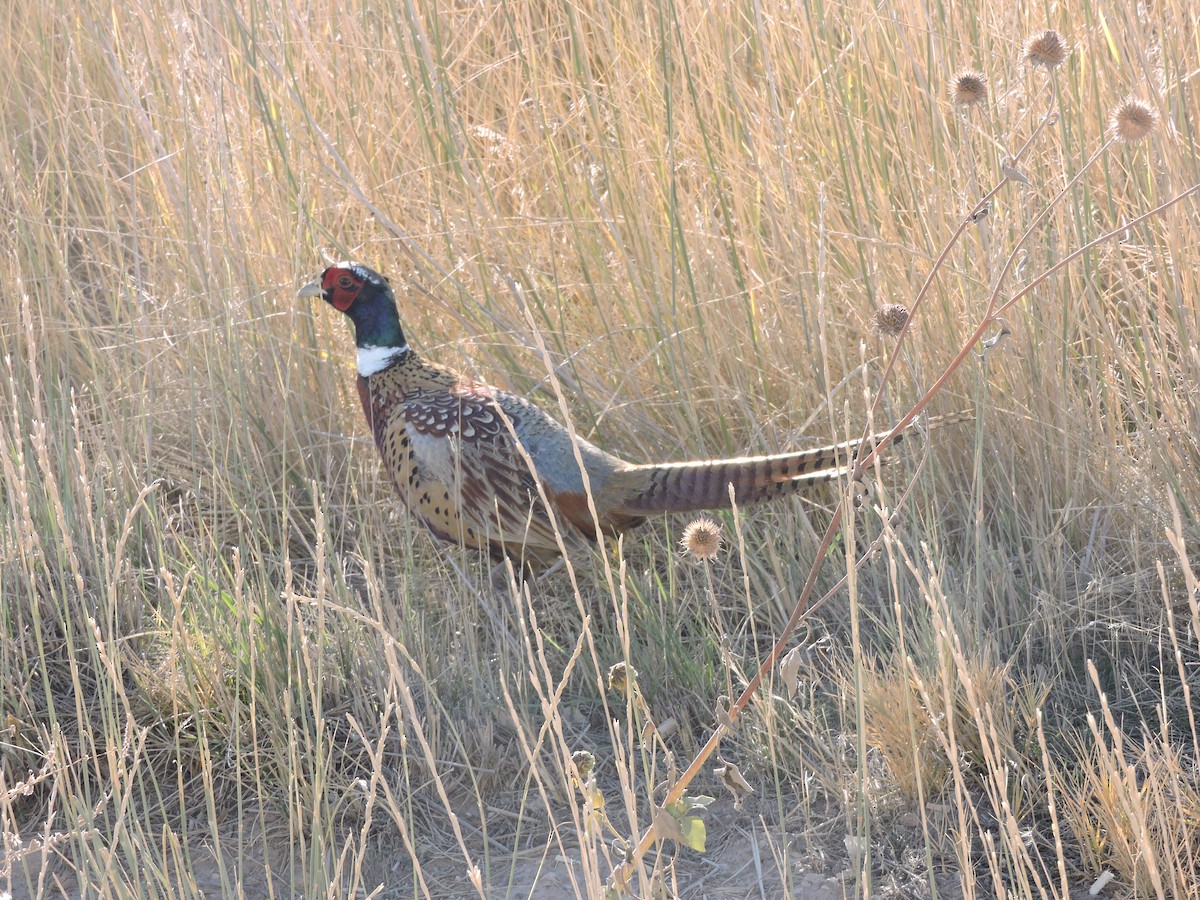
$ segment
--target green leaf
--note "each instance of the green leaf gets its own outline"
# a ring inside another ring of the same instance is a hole
[[[698,816],[685,816],[680,823],[680,827],[683,837],[682,843],[694,850],[701,852],[705,852],[706,828],[704,821]]]

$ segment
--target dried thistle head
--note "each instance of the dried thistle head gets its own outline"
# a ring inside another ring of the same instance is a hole
[[[636,682],[637,672],[625,662],[619,662],[610,667],[607,673],[607,685],[609,689],[624,693]]]
[[[680,542],[685,552],[699,560],[713,560],[721,550],[723,540],[721,527],[718,523],[706,517],[702,517],[694,520],[686,526]]]
[[[907,307],[897,304],[884,304],[875,312],[870,321],[871,330],[878,335],[892,337],[897,337],[902,331],[908,321],[909,311]]]
[[[980,72],[968,69],[956,73],[950,81],[950,94],[952,102],[959,106],[971,106],[987,100],[988,90],[986,77]]]
[[[1116,106],[1110,116],[1109,131],[1113,139],[1129,143],[1135,143],[1147,137],[1155,128],[1159,118],[1157,110],[1141,100],[1131,97],[1123,100]]]
[[[595,767],[595,758],[593,754],[587,751],[575,751],[571,757],[572,763],[575,765],[580,781],[585,782],[591,775]]]
[[[1056,68],[1066,60],[1070,51],[1068,46],[1060,34],[1053,30],[1047,30],[1030,36],[1026,41],[1023,47],[1023,59],[1032,66],[1050,69]]]

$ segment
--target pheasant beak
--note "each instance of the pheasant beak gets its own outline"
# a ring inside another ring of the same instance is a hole
[[[326,291],[322,284],[321,280],[318,279],[307,284],[300,288],[296,295],[299,297],[317,297],[326,298]]]

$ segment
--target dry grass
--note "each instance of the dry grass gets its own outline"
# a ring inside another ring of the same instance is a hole
[[[292,295],[327,255],[361,257],[393,278],[408,335],[428,355],[569,411],[580,433],[635,460],[772,451],[857,432],[876,397],[894,422],[964,344],[1022,234],[1006,297],[1082,246],[1196,184],[1195,10],[1178,0],[1044,21],[1042,10],[987,4],[968,13],[919,6],[739,4],[199,4],[170,0],[117,4],[8,4],[0,15],[0,204],[7,289],[0,325],[0,887],[18,896],[339,896],[602,895],[611,870],[652,820],[653,805],[711,731],[787,620],[836,494],[723,516],[725,551],[702,568],[678,554],[680,522],[658,522],[505,602],[479,600],[482,561],[435,545],[397,509],[356,411],[348,336],[333,315]],[[876,537],[881,549],[807,625],[792,665],[758,695],[720,751],[755,789],[738,808],[710,766],[691,792],[718,796],[705,814],[707,858],[669,844],[636,872],[635,892],[821,895],[820,879],[852,896],[1066,897],[1111,869],[1110,895],[1196,897],[1200,748],[1194,709],[1200,666],[1196,555],[1200,501],[1200,215],[1194,195],[1062,268],[1004,314],[1009,336],[962,367],[933,406],[977,411],[976,423],[939,432],[924,463],[892,467],[826,562],[819,586],[830,587]],[[879,378],[895,339],[870,330],[878,308],[911,303],[944,247],[950,254],[914,320],[894,379]],[[1133,95],[1162,117],[1146,140],[1105,144],[1111,109]],[[1024,41],[1058,27],[1072,50],[1061,67],[1022,60]],[[1015,174],[957,243],[949,238],[1013,156]],[[986,98],[956,107],[946,85],[964,70],[984,75]],[[618,661],[636,669],[637,691],[608,692],[605,674]],[[594,753],[595,779],[581,794],[571,757]],[[904,508],[890,507],[919,468]]]

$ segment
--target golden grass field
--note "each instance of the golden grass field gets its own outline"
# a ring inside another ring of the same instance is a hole
[[[1004,5],[578,0],[441,4],[48,0],[0,9],[0,250],[5,271],[0,340],[0,894],[8,897],[606,897],[960,898],[1200,897],[1200,597],[1200,200],[1200,23],[1194,3]],[[392,278],[408,338],[427,356],[531,398],[602,446],[636,462],[775,452],[838,440],[897,422],[937,383],[928,411],[976,416],[900,449],[866,492],[844,486],[719,517],[726,545],[708,564],[680,554],[684,517],[662,518],[526,587],[490,590],[487,560],[437,544],[400,509],[371,445],[354,390],[353,343],[341,316],[294,293],[331,259],[358,258]],[[658,813],[657,845],[638,852],[661,804],[781,635],[815,563],[815,597],[846,581],[802,623],[685,795],[708,809]],[[1143,140],[1110,140],[1109,113],[1130,96],[1160,116]],[[1058,29],[1071,51],[1060,67],[1034,66],[1022,53],[1027,36]],[[964,68],[986,76],[986,99],[960,106],[947,85]],[[902,341],[870,328],[885,303],[913,308]],[[606,673],[621,662],[637,671],[634,690],[609,690]],[[596,768],[581,784],[571,755],[587,751]],[[736,770],[754,791],[736,801],[726,786]]]

